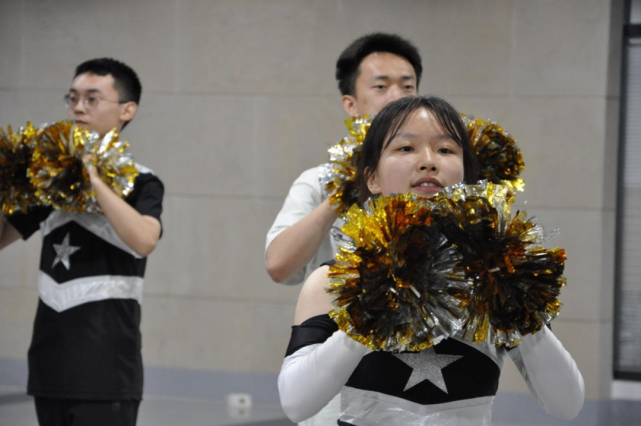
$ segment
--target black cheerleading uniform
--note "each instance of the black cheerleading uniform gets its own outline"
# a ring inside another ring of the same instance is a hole
[[[140,325],[141,316],[140,305],[146,261],[122,241],[104,215],[66,212],[45,207],[35,207],[25,214],[20,213],[7,217],[8,221],[26,240],[40,228],[43,238],[38,286],[40,299],[38,305],[28,357],[29,367],[28,393],[37,397],[78,400],[138,400],[142,398],[143,376]],[[124,200],[142,215],[150,216],[160,220],[164,190],[162,183],[149,169],[136,165],[140,173],[134,183],[134,191]]]
[[[488,426],[492,424],[492,404],[498,388],[500,374],[505,357],[509,355],[514,361],[537,399],[546,411],[563,418],[575,417],[583,402],[583,381],[575,363],[549,329],[545,327],[535,335],[525,336],[520,347],[510,351],[487,344],[470,344],[455,338],[449,338],[422,352],[394,354],[380,351],[371,351],[350,338],[325,314],[308,319],[298,326],[292,327],[292,334],[279,379],[279,389],[283,408],[292,421],[301,421],[310,416],[337,393],[341,394],[341,412],[338,419],[338,425],[401,425]],[[558,389],[559,383],[563,383],[563,389]]]

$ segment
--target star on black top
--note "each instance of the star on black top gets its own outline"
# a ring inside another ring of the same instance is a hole
[[[68,271],[70,268],[70,261],[69,257],[78,250],[82,247],[73,246],[69,245],[69,238],[70,236],[68,232],[64,238],[62,244],[53,244],[54,248],[56,252],[56,256],[52,265],[52,268],[56,266],[58,263],[62,263]]]
[[[444,378],[441,371],[445,367],[463,357],[459,355],[436,354],[433,347],[421,352],[415,353],[407,353],[395,354],[395,356],[413,369],[412,373],[403,391],[405,391],[414,386],[426,380],[428,380],[444,392],[448,393]]]

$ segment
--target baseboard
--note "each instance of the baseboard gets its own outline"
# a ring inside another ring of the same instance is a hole
[[[256,403],[278,403],[277,376],[273,374],[255,374],[222,372],[152,367],[146,367],[145,372],[145,384],[144,393],[148,396],[163,396],[177,398],[190,398],[224,400],[228,393],[249,393]],[[493,423],[498,426],[516,424],[526,426],[565,426],[570,425],[593,426],[634,425],[641,417],[641,401],[636,401],[629,397],[604,401],[586,401],[578,418],[571,422],[561,420],[549,415],[539,406],[532,395],[500,393],[496,398],[493,411]],[[0,385],[11,386],[17,389],[25,389],[27,380],[27,360],[0,358]],[[641,386],[640,384],[624,383],[618,385],[619,396],[629,395],[631,387]]]

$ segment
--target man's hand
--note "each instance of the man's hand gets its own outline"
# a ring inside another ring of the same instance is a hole
[[[95,155],[88,154],[83,157],[83,162],[89,176],[91,184],[95,187],[96,182],[101,180],[99,172],[93,163],[95,159]]]

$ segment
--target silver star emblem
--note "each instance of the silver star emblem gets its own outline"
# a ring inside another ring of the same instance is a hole
[[[403,391],[405,391],[414,386],[426,380],[428,380],[444,392],[448,392],[441,370],[464,356],[440,354],[436,354],[433,347],[418,353],[411,353],[393,354],[395,356],[413,369],[412,373]]]
[[[53,244],[54,248],[56,252],[56,256],[53,263],[52,268],[56,266],[58,263],[62,263],[68,271],[70,268],[70,262],[69,257],[78,250],[82,247],[73,246],[69,245],[69,233],[67,233],[63,240],[62,244]]]

